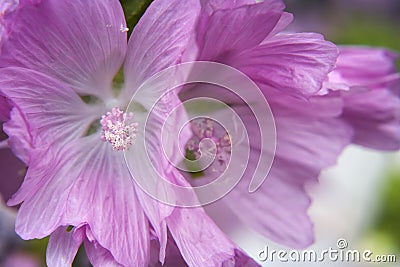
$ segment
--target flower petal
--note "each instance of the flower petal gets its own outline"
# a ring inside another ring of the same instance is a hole
[[[94,267],[121,267],[124,265],[122,265],[115,261],[115,260],[110,252],[102,247],[95,241],[90,242],[86,238],[84,242],[85,246],[85,249],[88,257],[91,263]]]
[[[359,88],[353,88],[350,92],[342,94],[345,101],[345,106],[343,114],[343,118],[349,122],[355,131],[353,142],[360,145],[375,149],[394,151],[400,149],[400,97],[387,89],[363,90]]]
[[[202,20],[199,23],[197,38],[200,51],[199,60],[211,60],[224,63],[226,57],[233,53],[254,47],[260,43],[274,29],[282,15],[284,7],[283,1],[277,0],[272,0],[250,5],[239,6],[235,8],[227,9],[220,9],[215,11],[209,16],[202,16]]]
[[[277,133],[277,147],[274,164],[265,183],[258,194],[260,209],[265,202],[269,208],[263,209],[268,211],[266,221],[269,221],[267,230],[260,225],[254,227],[263,232],[273,239],[284,244],[295,247],[304,247],[311,244],[313,235],[310,221],[307,215],[307,210],[311,202],[303,187],[308,183],[316,181],[322,170],[336,163],[337,158],[342,151],[350,142],[353,133],[351,128],[344,122],[338,118],[343,104],[339,99],[334,97],[330,98],[315,97],[308,103],[303,103],[299,100],[292,100],[280,106],[270,102],[275,118]],[[274,223],[275,220],[282,223]]]
[[[304,188],[305,184],[318,176],[318,173],[308,170],[302,171],[300,167],[293,163],[289,166],[297,168],[290,171],[288,166],[282,163],[276,163],[273,166],[267,179],[264,183],[256,192],[249,194],[248,189],[249,180],[245,182],[240,182],[236,188],[228,195],[223,200],[240,219],[252,229],[278,243],[294,248],[303,248],[312,244],[314,235],[313,230],[313,225],[307,214],[311,201]]]
[[[258,2],[254,0],[235,0],[231,1],[219,0],[201,0],[202,8],[203,12],[202,16],[210,16],[214,12],[218,10],[231,9],[247,5],[253,5]],[[274,29],[270,32],[266,38],[273,36],[278,33],[285,29],[293,20],[293,16],[291,13],[283,12],[279,20]],[[263,2],[270,8],[275,5],[283,5],[282,1],[270,0],[264,0]]]
[[[176,208],[173,213],[168,219],[168,225],[171,233],[184,259],[189,266],[203,266],[206,264],[210,266],[221,266],[223,262],[227,261],[235,257],[234,252],[234,245],[225,236],[205,213],[201,208],[187,209],[189,208]]]
[[[203,266],[206,264],[212,266],[220,266],[223,262],[231,260],[235,257],[235,252],[236,246],[229,240],[225,236],[205,213],[202,208],[185,208],[175,207],[169,210],[169,214],[164,220],[182,255],[186,262],[190,266]],[[131,161],[137,163],[131,167],[134,177],[142,176],[149,180],[166,179],[170,182],[179,186],[188,187],[189,185],[179,172],[168,163],[160,150],[160,146],[157,142],[157,134],[155,130],[152,134],[156,136],[152,138],[149,150],[154,152],[148,155],[154,165],[150,166],[148,162],[143,161],[144,155],[138,156],[131,158],[128,154],[128,165]],[[159,193],[168,194],[169,202],[173,198],[181,200],[185,200],[188,195],[181,196],[176,194],[167,188],[163,188],[157,188]],[[132,149],[132,156],[139,154],[135,152],[146,151],[135,145]],[[164,258],[162,255],[163,251],[162,245],[161,241],[159,261],[163,262]],[[189,196],[195,199],[196,196]],[[155,218],[160,218],[158,214]],[[157,238],[160,239],[157,232]],[[155,158],[156,154],[159,157]],[[158,202],[154,201],[155,205]]]
[[[12,15],[14,11],[18,8],[19,0],[3,0],[0,4],[0,15],[1,13],[0,20],[0,53],[2,52],[2,48],[3,42],[7,41],[8,34],[6,30],[8,22],[7,19],[5,22],[4,18],[8,16],[11,12]]]
[[[23,133],[18,132],[18,127],[8,127],[8,125],[15,125],[14,120],[21,121],[22,118],[28,130],[26,136],[29,132],[30,145],[34,148],[38,148],[43,149],[52,145],[61,146],[75,139],[85,135],[91,123],[101,114],[96,107],[90,107],[84,103],[73,90],[54,79],[34,71],[21,68],[5,68],[0,70],[0,91],[9,98],[13,106],[19,110],[11,118],[10,122],[5,125],[5,130],[12,140],[14,135],[21,136]]]
[[[46,151],[42,154],[36,155],[36,161],[31,162],[26,176],[26,180],[13,203],[23,200],[17,217],[16,230],[20,236],[26,239],[46,237],[60,225],[69,225],[78,226],[84,223],[90,227],[93,237],[101,246],[109,251],[117,262],[126,265],[136,262],[139,266],[146,265],[149,255],[149,230],[147,221],[136,197],[133,183],[124,161],[123,154],[113,151],[111,146],[101,141],[99,136],[95,135],[77,140],[63,147],[61,151]]]
[[[286,29],[293,20],[294,18],[293,14],[287,12],[283,12],[283,13],[275,28],[274,28],[266,38],[266,40],[271,37],[281,32]]]
[[[10,120],[3,124],[4,132],[8,133],[8,140],[7,138],[8,145],[16,156],[23,162],[28,165],[30,158],[30,154],[33,149],[32,144],[32,137],[29,132],[29,128],[25,119],[18,108],[13,108],[10,113]]]
[[[239,253],[240,249],[236,247],[215,224],[205,212],[202,208],[184,208],[176,207],[171,215],[167,219],[168,228],[178,247],[182,256],[188,265],[193,267],[200,266],[244,266],[239,263],[246,261],[253,262],[241,252]],[[184,186],[189,186],[188,182],[183,177],[176,169],[172,174],[177,185]]]
[[[19,7],[13,12],[8,12],[4,19],[6,41],[2,42],[0,61],[0,67],[16,66],[28,68],[43,73],[61,81],[65,82],[80,94],[93,95],[104,98],[111,95],[110,85],[115,74],[119,69],[123,61],[126,50],[126,32],[121,32],[121,27],[125,27],[125,21],[122,8],[118,1],[114,0],[84,1],[48,0],[46,1],[20,1]]]
[[[46,258],[47,266],[67,267],[71,266],[74,260],[76,254],[79,248],[83,241],[84,237],[84,232],[80,229],[77,231],[70,231],[68,232],[66,227],[60,227],[51,234],[48,245],[47,249]]]
[[[239,249],[235,249],[235,253],[234,257],[226,261],[222,264],[222,267],[240,267],[244,266],[249,267],[256,267],[260,266],[259,264],[250,257],[244,253],[244,252]]]
[[[168,245],[166,246],[165,257],[165,261],[163,262],[160,261],[160,255],[159,257],[160,248],[159,244],[154,239],[151,243],[151,248],[152,252],[149,267],[170,267],[183,266],[187,266],[175,242],[172,237],[168,234]]]
[[[179,151],[179,147],[183,147],[192,134],[188,129],[180,130],[180,126],[188,121],[185,111],[181,108],[180,112],[176,112],[172,113],[176,107],[179,107],[181,103],[175,92],[169,92],[161,97],[150,114],[137,114],[135,119],[138,124],[144,127],[137,133],[135,145],[125,153],[128,165],[133,176],[137,178],[139,185],[136,191],[138,198],[145,213],[151,224],[160,243],[160,261],[164,262],[167,237],[167,231],[165,219],[172,214],[174,207],[153,199],[155,193],[167,196],[169,200],[175,199],[175,193],[171,191],[165,183],[158,183],[159,179],[170,180],[169,169],[174,168],[169,162],[178,163],[183,157]],[[150,90],[143,92],[151,94],[151,90],[157,90],[153,86]],[[147,195],[148,192],[151,196]]]
[[[154,230],[157,241],[153,241],[154,243],[158,241],[159,245],[159,252],[157,255],[159,256],[158,260],[162,263],[164,263],[166,255],[167,241],[167,225],[165,220],[171,213],[173,209],[172,207],[159,202],[145,193],[140,188],[136,188],[137,197],[144,212],[151,225]]]
[[[164,264],[160,264],[157,260],[157,256],[153,256],[153,260],[149,266],[152,267],[174,267],[178,266],[182,267],[185,266],[189,266],[184,260],[173,238],[169,236],[167,249],[166,254],[166,260]],[[242,266],[251,267],[261,266],[239,249],[235,249],[234,254],[235,256],[214,266],[229,267],[244,267]],[[159,248],[157,247],[156,243],[152,243],[152,248],[154,252],[158,252]]]
[[[253,193],[248,191],[250,181],[256,167],[257,159],[260,153],[260,144],[253,134],[259,131],[257,124],[248,119],[244,109],[238,108],[237,112],[244,118],[251,143],[252,151],[245,175],[235,188],[226,196],[222,200],[244,223],[265,236],[279,243],[296,248],[303,248],[311,244],[313,240],[313,227],[307,212],[311,202],[305,190],[305,185],[311,182],[316,182],[318,176],[322,169],[332,165],[344,147],[351,142],[352,134],[351,128],[339,118],[344,104],[339,97],[314,97],[308,100],[298,99],[278,93],[272,97],[269,90],[268,100],[274,115],[277,133],[277,147],[274,162],[266,180],[258,190]]]
[[[333,91],[339,84],[345,84],[349,89],[339,91],[345,102],[343,117],[355,129],[354,143],[371,148],[385,150],[396,150],[400,148],[400,92],[395,90],[400,84],[400,75],[396,68],[396,60],[400,57],[396,53],[383,49],[378,48],[356,47],[341,47],[336,68],[331,73],[325,85],[325,92]]]
[[[342,78],[342,82],[344,82],[350,86],[360,86],[367,87],[371,89],[381,87],[389,82],[400,79],[400,76],[397,72],[396,61],[400,56],[394,52],[379,48],[357,47],[348,46],[350,47],[340,47],[340,52],[334,73],[339,73]]]
[[[202,8],[210,15],[215,11],[217,10],[234,8],[246,5],[254,4],[257,2],[253,0],[235,0],[231,1],[219,0],[201,0]]]
[[[183,61],[183,55],[189,43],[200,8],[200,4],[195,0],[189,0],[185,1],[177,0],[171,0],[167,1],[159,0],[155,0],[149,7],[136,26],[133,31],[128,44],[128,52],[124,68],[125,78],[126,83],[124,97],[131,98],[135,90],[147,79],[158,72]]]
[[[323,82],[326,78],[327,74],[333,69],[338,53],[336,46],[331,43],[324,40],[323,37],[317,34],[280,34],[265,40],[260,46],[231,57],[226,63],[242,71],[260,85],[266,85],[280,90],[286,93],[303,96],[309,96],[314,94],[320,90]]]

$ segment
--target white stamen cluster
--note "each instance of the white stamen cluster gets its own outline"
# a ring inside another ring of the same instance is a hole
[[[137,131],[138,123],[128,123],[133,117],[133,113],[126,113],[122,111],[118,108],[112,108],[111,112],[107,112],[106,115],[103,115],[100,121],[102,128],[102,132],[101,139],[105,142],[109,142],[112,146],[114,150],[119,151],[127,149],[134,144],[135,139]]]

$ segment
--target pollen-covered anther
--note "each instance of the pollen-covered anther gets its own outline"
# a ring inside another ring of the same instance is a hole
[[[102,128],[102,132],[101,139],[105,142],[109,142],[112,146],[114,150],[119,151],[128,149],[129,147],[133,145],[136,138],[138,123],[134,123],[130,122],[133,118],[133,113],[126,113],[122,111],[118,108],[113,108],[111,111],[102,116],[100,121]]]
[[[231,152],[231,138],[229,134],[218,124],[209,119],[198,118],[191,122],[191,128],[194,136],[190,139],[186,145],[186,150],[191,152],[197,160],[201,157],[200,148],[200,144],[204,139],[211,140],[215,146],[210,147],[211,151],[215,154],[217,162],[223,167],[228,163],[230,158]]]

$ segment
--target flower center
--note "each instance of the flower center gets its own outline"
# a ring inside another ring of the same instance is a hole
[[[231,137],[221,125],[209,119],[203,118],[194,119],[191,123],[191,128],[194,136],[190,139],[186,145],[186,150],[194,155],[195,159],[199,159],[201,156],[201,152],[209,152],[216,155],[216,160],[217,164],[212,166],[224,169],[229,161],[231,153]],[[202,142],[203,140],[209,142]]]
[[[138,123],[133,123],[129,122],[133,119],[133,113],[126,113],[122,111],[118,108],[112,108],[111,112],[107,112],[106,114],[101,117],[100,123],[102,127],[102,131],[101,140],[105,142],[109,142],[112,146],[114,150],[119,151],[128,149],[129,147],[133,145],[135,140],[137,131]]]

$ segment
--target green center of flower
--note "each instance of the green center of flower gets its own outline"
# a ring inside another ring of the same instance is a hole
[[[204,118],[199,118],[195,119],[191,122],[191,128],[193,133],[193,137],[187,142],[186,146],[186,150],[192,154],[196,160],[202,157],[202,153],[206,152],[215,155],[215,159],[217,164],[214,164],[213,167],[223,171],[230,159],[231,153],[231,137],[221,126],[210,119]]]

